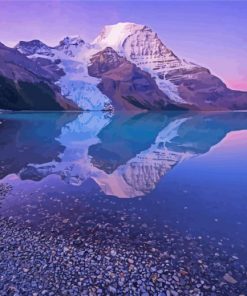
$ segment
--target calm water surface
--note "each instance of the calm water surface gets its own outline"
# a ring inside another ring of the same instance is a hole
[[[0,113],[0,187],[1,203],[0,214],[4,217],[12,217],[35,228],[41,227],[47,231],[68,233],[86,225],[95,225],[103,221],[117,225],[120,221],[130,217],[133,229],[133,236],[138,230],[139,225],[152,226],[152,231],[158,231],[168,226],[186,236],[195,236],[204,241],[206,247],[209,240],[214,240],[228,248],[234,248],[234,253],[246,259],[247,234],[247,113],[176,113],[112,114],[96,112],[78,114],[74,113]],[[92,228],[83,231],[83,235],[90,235]]]

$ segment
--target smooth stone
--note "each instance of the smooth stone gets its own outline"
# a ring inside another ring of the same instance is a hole
[[[231,284],[236,284],[237,282],[237,280],[232,277],[229,273],[226,273],[223,277],[223,279],[227,282]]]

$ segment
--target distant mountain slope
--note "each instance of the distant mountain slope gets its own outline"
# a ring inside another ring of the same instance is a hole
[[[56,84],[61,88],[61,94],[74,102],[84,110],[137,109],[166,109],[166,107],[191,109],[196,110],[238,110],[247,109],[247,92],[230,90],[218,77],[211,74],[210,70],[180,58],[161,41],[156,33],[146,26],[133,23],[120,23],[110,26],[105,26],[100,34],[92,43],[88,43],[78,36],[66,37],[56,47],[50,47],[38,40],[26,42],[22,41],[15,48],[37,63],[41,67],[58,80]],[[99,62],[105,71],[95,74],[95,65]],[[116,66],[111,63],[115,59],[122,62]],[[121,61],[121,57],[126,59]]]
[[[21,110],[78,110],[78,107],[72,102],[66,99],[61,95],[59,87],[54,84],[56,78],[53,74],[40,66],[35,62],[29,59],[15,49],[9,48],[0,43],[0,109]]]

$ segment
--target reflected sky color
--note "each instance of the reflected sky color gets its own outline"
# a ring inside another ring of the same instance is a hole
[[[246,35],[247,19],[247,1],[241,1],[135,1],[57,1],[1,1],[0,20],[0,41],[10,46],[14,46],[19,40],[41,39],[49,44],[54,45],[65,36],[78,34],[86,40],[90,41],[97,36],[103,26],[107,24],[112,24],[122,21],[127,21],[146,24],[155,30],[164,42],[180,56],[207,67],[214,73],[223,79],[230,88],[247,90],[247,39]]]
[[[214,146],[208,153],[207,155],[202,155],[201,158],[204,166],[204,159],[209,163],[207,164],[213,173],[214,167],[218,166],[222,167],[222,173],[231,175],[231,171],[227,169],[224,173],[224,168],[229,167],[229,168],[233,166],[239,177],[242,173],[245,174],[244,163],[247,165],[246,156],[247,158],[247,131],[246,130],[242,131],[236,131],[228,133],[224,139],[219,143]]]

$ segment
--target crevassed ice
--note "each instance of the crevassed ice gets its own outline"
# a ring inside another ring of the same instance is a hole
[[[61,63],[58,66],[64,70],[65,75],[60,78],[57,82],[57,85],[61,88],[61,92],[64,96],[73,101],[80,107],[84,110],[102,110],[109,109],[109,106],[111,106],[111,101],[108,97],[101,93],[97,86],[101,79],[99,79],[89,76],[87,68],[91,55],[96,52],[96,49],[85,43],[83,43],[78,46],[71,44],[70,46],[67,44],[66,48],[60,47],[52,48],[51,50],[52,56],[43,55],[42,51],[29,57],[32,58],[42,57],[54,61],[57,59],[61,59]]]

